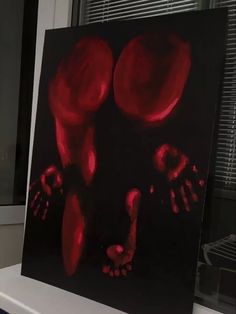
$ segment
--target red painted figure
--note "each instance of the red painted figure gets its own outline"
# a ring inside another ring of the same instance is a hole
[[[56,137],[57,146],[63,168],[67,168],[74,165],[79,168],[85,185],[89,188],[92,182],[96,170],[97,156],[94,140],[95,133],[94,116],[107,97],[113,81],[114,98],[117,105],[127,118],[136,120],[148,127],[168,117],[175,108],[181,97],[191,66],[190,45],[175,35],[146,34],[133,38],[122,51],[113,71],[113,55],[108,43],[102,39],[94,37],[84,37],[77,43],[68,57],[60,62],[56,74],[49,87],[49,102],[55,123]],[[176,194],[180,195],[184,209],[190,211],[191,201],[197,202],[198,198],[191,180],[183,175],[189,166],[192,173],[198,176],[198,170],[196,166],[191,166],[189,159],[186,155],[176,148],[168,144],[163,144],[156,149],[152,158],[156,171],[165,177],[170,187],[169,196],[173,213],[178,213],[180,209],[176,201]],[[66,193],[62,229],[62,245],[64,264],[67,274],[71,275],[75,272],[83,251],[86,233],[86,218],[83,213],[83,205],[76,191],[76,187],[72,185]],[[132,262],[136,249],[137,219],[142,190],[138,187],[134,187],[127,192],[126,201],[126,208],[130,221],[130,226],[125,243],[115,243],[106,249],[106,254],[112,264],[103,264],[103,272],[111,276],[126,276],[128,271],[132,270]],[[50,166],[40,177],[41,189],[36,191],[30,204],[35,216],[40,214],[42,219],[45,219],[50,205],[49,201],[54,190],[63,193],[63,176],[54,166]],[[184,181],[177,190],[171,184],[180,178]],[[150,183],[149,193],[153,194],[159,191]],[[204,181],[199,179],[198,183],[202,188]],[[31,190],[36,185],[32,183]]]

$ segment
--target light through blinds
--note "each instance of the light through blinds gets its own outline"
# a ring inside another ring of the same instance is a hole
[[[228,31],[226,47],[226,54],[224,74],[222,99],[220,117],[218,132],[216,165],[215,174],[216,184],[221,188],[227,191],[236,191],[236,0],[217,0],[212,2],[212,7],[228,7]]]
[[[156,1],[150,0],[111,0],[113,1],[105,0],[90,0],[84,1],[83,20],[83,24],[106,21],[121,19],[129,19],[149,17],[159,15],[170,13],[175,13],[185,11],[190,11],[198,8],[198,1],[188,0],[175,0],[177,1],[165,0]]]

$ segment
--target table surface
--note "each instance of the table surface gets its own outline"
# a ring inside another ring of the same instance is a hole
[[[88,299],[74,294],[50,285],[22,276],[20,274],[21,265],[20,264],[9,267],[0,270],[0,308],[12,314],[66,314],[64,313],[73,314],[117,314],[125,313],[112,308]],[[194,304],[193,314],[217,314],[217,312],[197,304]]]

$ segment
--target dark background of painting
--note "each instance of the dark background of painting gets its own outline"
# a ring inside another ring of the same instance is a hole
[[[55,164],[60,168],[60,162],[56,148],[53,119],[48,106],[48,84],[55,74],[59,61],[67,55],[79,38],[85,35],[99,36],[107,40],[113,52],[115,62],[124,47],[132,37],[145,32],[155,32],[174,33],[190,43],[192,51],[192,68],[181,100],[171,115],[156,128],[145,129],[137,123],[126,118],[114,103],[112,92],[95,116],[96,134],[96,147],[98,155],[98,166],[89,197],[93,200],[95,211],[93,221],[103,240],[96,238],[98,242],[91,254],[88,246],[81,264],[73,277],[67,277],[63,267],[61,252],[61,226],[63,210],[63,200],[58,199],[45,222],[34,217],[28,208],[22,269],[22,274],[68,290],[130,313],[176,313],[185,314],[192,312],[195,272],[204,199],[203,194],[199,203],[193,206],[190,213],[182,212],[178,215],[174,215],[168,206],[161,207],[157,197],[148,195],[148,188],[151,184],[167,193],[152,165],[152,153],[157,146],[167,142],[177,147],[187,154],[192,162],[197,164],[206,180],[208,171],[210,152],[213,140],[213,130],[216,117],[216,105],[219,100],[220,82],[223,60],[226,14],[225,10],[212,10],[202,12],[186,13],[162,17],[105,24],[94,24],[80,27],[50,31],[46,33],[40,86],[31,175],[31,183],[40,176],[41,172],[51,164]],[[141,187],[142,197],[139,216],[138,237],[138,246],[132,273],[125,278],[108,278],[101,273],[103,245],[121,239],[126,226],[124,199],[126,192],[133,186]],[[92,243],[96,236],[91,229]]]

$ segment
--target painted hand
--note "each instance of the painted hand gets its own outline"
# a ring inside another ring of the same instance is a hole
[[[190,163],[188,157],[178,149],[168,144],[163,144],[155,150],[153,161],[155,167],[158,172],[162,173],[167,181],[169,188],[168,196],[172,211],[175,213],[179,213],[182,207],[185,211],[189,212],[192,204],[199,201],[199,194],[205,183],[203,179],[200,179],[198,168]]]
[[[34,216],[39,216],[43,220],[45,220],[47,216],[49,207],[53,197],[58,194],[63,194],[63,188],[62,190],[63,181],[62,176],[58,169],[53,165],[49,166],[41,175],[39,179],[32,183],[30,187],[29,202],[29,207],[32,209]]]

